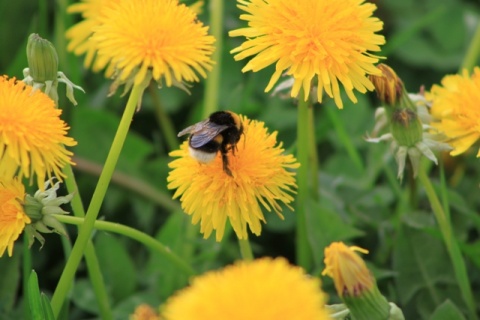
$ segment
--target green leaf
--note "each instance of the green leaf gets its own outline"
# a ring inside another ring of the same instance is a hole
[[[163,299],[167,298],[176,290],[184,286],[189,278],[182,273],[177,271],[175,266],[162,255],[152,250],[150,259],[146,268],[146,273],[151,275],[157,294]],[[184,231],[186,219],[183,213],[177,212],[170,215],[168,219],[158,232],[155,238],[173,251],[177,253],[181,251],[187,241],[191,241],[191,239],[187,239]],[[194,245],[193,243],[189,243],[189,245]]]
[[[452,301],[448,300],[447,300],[441,304],[435,311],[430,318],[430,320],[465,320],[465,318],[458,308]]]
[[[110,289],[114,301],[122,300],[133,292],[136,286],[136,281],[135,276],[137,273],[133,262],[126,248],[126,246],[119,241],[116,236],[102,232],[100,232],[95,240],[95,246],[100,265],[107,285]]]
[[[393,268],[398,274],[395,280],[396,287],[399,297],[399,302],[404,308],[406,319],[430,316],[435,308],[443,301],[448,298],[452,299],[457,303],[462,304],[461,296],[453,272],[450,260],[438,233],[438,230],[426,228],[417,229],[405,224],[399,230],[394,244],[393,253]],[[411,308],[413,304],[415,307]]]
[[[0,317],[1,319],[3,314],[9,314],[12,310],[14,306],[16,296],[21,283],[20,280],[20,270],[21,272],[20,263],[20,253],[15,251],[12,257],[3,256],[5,257],[0,258],[0,273],[1,277],[0,286]]]
[[[32,269],[28,282],[28,301],[30,308],[31,316],[33,320],[41,320],[45,319],[45,315],[42,304],[42,301],[38,284],[38,278],[36,272]]]
[[[42,307],[44,312],[45,320],[55,320],[55,318],[50,302],[49,298],[43,293],[41,293],[41,297]]]
[[[325,201],[320,203],[311,201],[307,202],[306,212],[307,227],[310,243],[312,247],[314,257],[317,265],[323,265],[324,250],[326,246],[335,241],[346,241],[362,235],[364,233],[352,226],[337,213],[330,208],[325,206]]]
[[[76,306],[77,306],[83,310],[89,312],[93,314],[99,314],[99,309],[95,294],[90,280],[86,279],[80,279],[76,281],[76,282],[72,292],[72,299]]]

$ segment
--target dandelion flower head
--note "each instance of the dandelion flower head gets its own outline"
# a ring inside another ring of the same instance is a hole
[[[101,10],[105,5],[111,2],[116,2],[119,0],[83,0],[69,6],[67,10],[68,13],[78,13],[82,15],[82,20],[71,27],[66,33],[66,37],[69,41],[66,50],[74,52],[74,54],[79,55],[86,54],[84,64],[86,68],[92,67],[93,71],[98,72],[105,66],[100,65],[96,59],[95,61],[96,49],[95,44],[89,40],[95,28],[101,24],[100,18]]]
[[[248,21],[248,27],[230,31],[229,36],[245,36],[247,40],[233,50],[235,61],[254,56],[241,71],[251,71],[255,72],[275,63],[275,71],[264,91],[270,91],[283,73],[293,77],[294,81],[291,93],[291,97],[297,97],[302,87],[305,93],[305,100],[308,98],[314,76],[318,85],[317,98],[321,103],[323,91],[333,98],[339,108],[343,107],[340,92],[340,82],[351,101],[357,102],[353,89],[363,93],[374,88],[367,74],[380,74],[374,64],[380,59],[369,52],[380,51],[380,45],[385,43],[384,36],[375,33],[383,29],[383,23],[371,14],[377,9],[373,3],[366,3],[362,0],[238,0],[240,9],[246,12],[239,18]]]
[[[31,221],[24,211],[23,207],[23,203],[25,195],[24,185],[17,179],[8,180],[6,179],[1,179],[0,182],[0,257],[7,251],[9,256],[12,256],[13,252],[14,243],[23,231],[26,225],[30,223]]]
[[[292,210],[289,204],[293,201],[292,195],[296,191],[295,172],[287,170],[300,166],[292,155],[284,155],[281,144],[277,144],[276,132],[269,134],[263,122],[251,120],[241,116],[244,132],[236,146],[235,154],[228,153],[229,167],[233,176],[228,175],[223,169],[223,165],[220,152],[211,163],[205,164],[199,162],[189,155],[188,141],[184,142],[179,149],[169,154],[177,158],[169,164],[171,170],[167,179],[169,189],[176,189],[174,199],[179,197],[184,212],[192,216],[192,223],[196,224],[200,221],[200,228],[205,238],[209,237],[214,229],[216,232],[216,240],[220,241],[223,237],[226,221],[229,220],[238,238],[247,239],[247,225],[254,234],[259,235],[261,231],[261,221],[266,222],[261,207],[262,206],[268,211],[274,210],[282,219],[280,201]]]
[[[76,145],[76,141],[66,135],[69,128],[64,121],[60,119],[61,110],[56,108],[54,102],[44,93],[14,79],[9,79],[4,76],[0,76],[0,178],[11,178],[15,175],[30,178],[36,173],[38,187],[43,190],[46,177],[56,176],[60,179],[63,175],[61,169],[64,165],[71,162],[72,153],[64,147]]]
[[[71,7],[71,11],[81,12],[86,19],[68,31],[67,35],[71,40],[69,48],[78,54],[87,52],[86,65],[91,63],[95,57],[94,72],[107,66],[106,76],[110,77],[114,75],[119,82],[125,82],[132,81],[136,84],[144,83],[152,77],[161,84],[163,78],[167,86],[177,85],[183,82],[199,82],[199,75],[206,78],[206,71],[211,69],[212,63],[210,56],[213,51],[214,38],[207,34],[208,28],[198,21],[196,13],[184,4],[180,4],[177,0],[110,0],[90,0]]]
[[[480,68],[476,67],[471,75],[465,70],[461,74],[455,75],[448,75],[443,78],[440,85],[434,85],[429,92],[426,93],[426,98],[431,101],[431,113],[434,119],[432,126],[436,128],[449,138],[448,142],[453,148],[450,154],[454,156],[458,155],[468,150],[480,137]],[[476,155],[480,158],[480,149]]]
[[[273,259],[267,257],[250,262],[242,261],[218,271],[211,271],[194,279],[192,285],[179,292],[171,298],[162,309],[162,316],[167,320],[206,320],[219,319],[240,320],[251,319],[274,320],[282,319],[301,320],[322,320],[330,319],[324,305],[326,298],[320,287],[320,282],[318,278],[309,277],[300,267],[289,265],[285,259],[281,258]]]

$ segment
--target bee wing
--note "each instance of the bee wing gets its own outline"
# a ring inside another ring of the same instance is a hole
[[[202,129],[209,121],[209,119],[207,119],[192,125],[184,129],[177,134],[177,137],[184,136],[182,135],[189,134],[194,134],[202,130]]]
[[[196,148],[200,147],[204,145],[216,137],[216,136],[229,127],[226,125],[220,125],[210,122],[206,122],[203,126],[199,131],[193,133],[191,137],[190,142],[191,147]]]

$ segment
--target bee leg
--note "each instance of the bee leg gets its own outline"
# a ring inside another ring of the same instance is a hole
[[[222,155],[223,169],[229,176],[233,177],[232,173],[228,166],[228,161],[227,152],[222,152],[221,155]]]

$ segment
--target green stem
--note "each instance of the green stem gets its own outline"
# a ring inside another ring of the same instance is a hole
[[[252,252],[251,246],[249,241],[248,238],[246,239],[238,239],[239,246],[240,250],[241,256],[245,261],[250,261],[254,260],[254,256]]]
[[[343,122],[340,120],[336,109],[329,107],[325,107],[327,115],[334,126],[337,135],[341,141],[354,165],[355,165],[360,172],[364,172],[364,165],[361,157],[357,149],[353,144],[351,139],[344,126]]]
[[[312,174],[309,175],[311,179],[310,184],[310,194],[314,200],[319,200],[319,167],[319,160],[317,152],[317,148],[315,134],[315,123],[314,108],[310,106],[308,109],[308,127],[309,157],[309,166],[310,164]]]
[[[38,11],[37,15],[38,19],[38,24],[36,27],[37,33],[42,37],[47,37],[47,33],[49,21],[48,14],[48,3],[44,1],[38,1]]]
[[[137,103],[143,92],[142,86],[135,85],[131,92],[124,112],[108,155],[103,170],[96,187],[89,207],[86,215],[85,222],[80,229],[77,239],[72,249],[72,252],[67,261],[54,293],[51,301],[52,307],[55,317],[58,317],[69,287],[74,278],[75,273],[83,255],[84,250],[87,245],[91,235],[92,230],[96,220],[113,172],[124,143],[134,112],[135,112]]]
[[[464,300],[468,308],[470,315],[470,319],[474,320],[478,319],[476,312],[476,305],[474,301],[466,268],[465,263],[458,245],[452,231],[452,228],[449,220],[446,215],[436,194],[432,184],[427,175],[425,170],[421,169],[420,170],[418,177],[424,188],[439,226],[451,260],[454,268],[456,278],[458,282]]]
[[[56,7],[55,14],[54,42],[56,48],[65,48],[67,47],[65,34],[67,22],[71,21],[71,14],[67,14],[68,0],[55,0]],[[69,74],[69,65],[67,62],[67,50],[57,50],[57,53],[59,61],[59,65],[62,66],[62,70],[65,74]]]
[[[480,24],[477,24],[477,27],[467,52],[464,58],[459,71],[461,72],[464,69],[468,69],[466,70],[470,71],[474,68],[473,67],[477,65],[477,63],[480,51]]]
[[[296,228],[296,248],[297,264],[306,270],[310,270],[311,264],[311,249],[308,241],[306,215],[306,210],[309,191],[308,187],[309,175],[311,173],[309,165],[309,125],[304,125],[309,123],[309,109],[311,106],[308,100],[305,102],[303,89],[299,95],[297,123],[297,159],[300,164],[298,171],[297,180],[298,186],[296,204],[296,215],[297,219]]]
[[[147,247],[158,252],[178,267],[179,270],[190,276],[194,276],[196,273],[191,267],[175,254],[167,247],[154,238],[145,233],[131,227],[107,221],[96,220],[94,223],[94,229],[120,234],[135,240],[143,244]],[[55,218],[59,221],[64,223],[78,225],[80,226],[86,224],[86,219],[64,215],[54,214]]]
[[[440,190],[440,194],[442,205],[443,208],[447,219],[450,221],[450,208],[448,198],[448,187],[445,175],[445,172],[442,159],[441,156],[439,160],[440,178],[440,184],[441,188]]]
[[[23,258],[22,269],[22,281],[24,296],[25,298],[29,291],[28,287],[29,277],[32,270],[32,265],[31,252],[29,246],[29,240],[27,235],[24,231],[23,240],[23,253],[22,260]],[[24,301],[23,305],[24,319],[28,319],[31,317],[30,304]]]
[[[101,319],[113,319],[113,314],[110,307],[108,294],[94,246],[92,241],[89,239],[84,253],[88,272],[98,305]],[[74,195],[70,203],[75,216],[83,218],[85,216],[85,212],[81,198],[78,189],[73,171],[71,165],[67,164],[64,168],[63,171],[66,176],[65,182],[68,192]]]
[[[158,88],[156,83],[151,82],[149,86],[149,92],[153,102],[155,114],[161,130],[168,146],[168,150],[172,151],[178,148],[178,141],[176,131],[172,122],[170,118],[164,109],[161,101],[158,94]]]
[[[216,48],[212,55],[212,59],[215,63],[207,78],[205,86],[205,93],[203,113],[203,118],[207,118],[212,113],[219,109],[218,103],[220,78],[221,64],[221,57],[223,49],[223,26],[224,18],[223,20],[224,5],[223,0],[212,0],[209,2],[210,28],[211,34],[217,39],[215,44]]]

